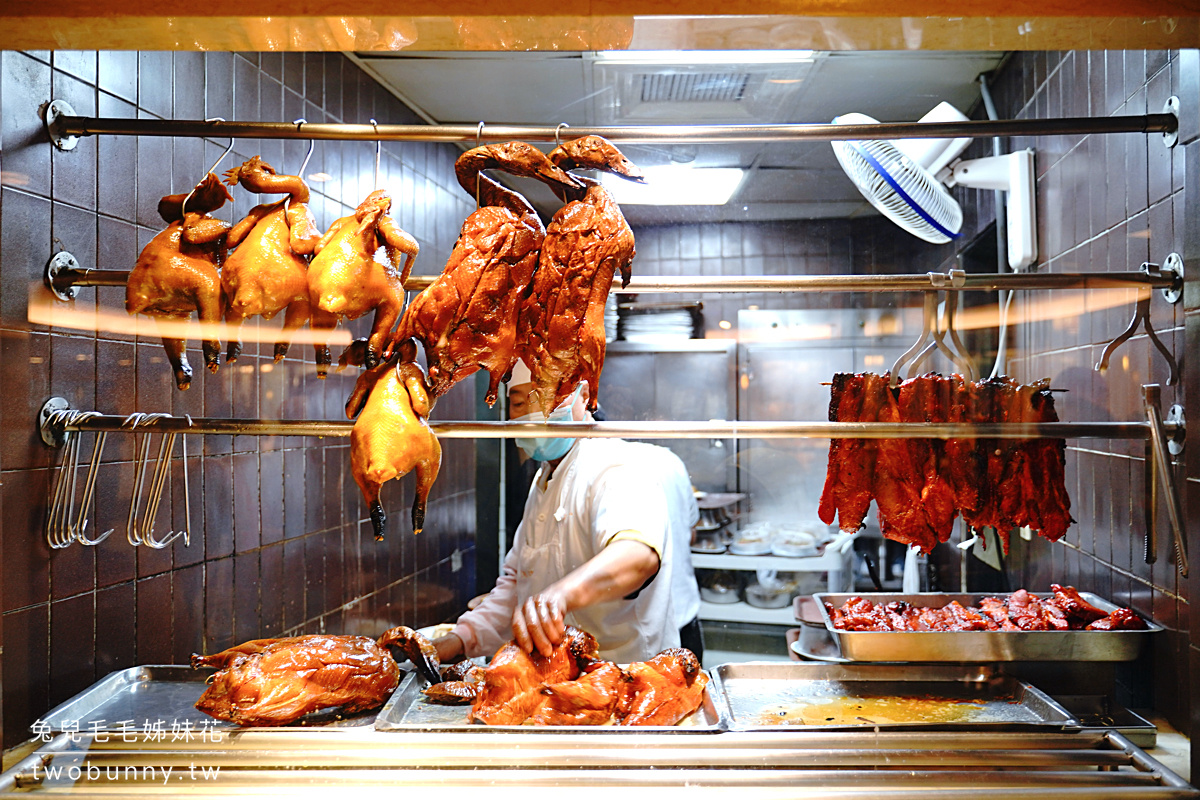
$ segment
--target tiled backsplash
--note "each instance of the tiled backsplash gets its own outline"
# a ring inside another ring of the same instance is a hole
[[[40,274],[52,253],[69,249],[86,268],[131,269],[141,248],[163,227],[155,208],[160,195],[187,190],[219,156],[227,142],[147,137],[83,137],[73,152],[56,152],[42,133],[38,107],[53,97],[67,100],[81,115],[184,119],[287,120],[419,123],[417,117],[340,54],[4,52],[0,72],[0,171],[0,509],[0,541],[3,545],[3,722],[5,747],[23,740],[36,716],[114,670],[139,664],[186,663],[192,652],[213,651],[246,639],[317,630],[377,635],[390,624],[426,625],[451,617],[474,593],[475,476],[473,442],[448,439],[423,534],[410,533],[411,478],[386,484],[382,495],[392,524],[387,542],[377,545],[349,468],[348,439],[188,436],[191,519],[184,516],[183,465],[178,444],[156,531],[189,528],[192,542],[158,550],[128,545],[124,535],[134,479],[132,435],[110,434],[100,469],[91,531],[115,530],[102,545],[50,551],[45,540],[45,520],[58,454],[43,446],[33,424],[39,407],[51,394],[66,397],[74,407],[111,413],[158,412],[207,417],[345,419],[343,406],[355,378],[348,372],[317,380],[310,346],[293,345],[286,360],[274,365],[269,341],[260,346],[247,335],[243,358],[213,375],[203,369],[197,341],[188,344],[195,377],[188,392],[176,391],[160,341],[124,333],[46,327],[28,322],[29,297],[45,302]],[[386,143],[379,181],[393,196],[392,216],[422,245],[414,273],[438,273],[472,204],[452,176],[456,150],[449,145]],[[325,173],[329,180],[311,183],[313,213],[322,227],[350,211],[373,188],[374,146],[368,143],[317,142],[306,174]],[[257,154],[282,171],[298,170],[308,143],[241,139],[218,172]],[[474,418],[473,385],[468,381],[438,402],[436,419]],[[74,305],[123,313],[123,288],[84,288]],[[215,215],[236,222],[259,198],[234,188],[235,202]],[[369,329],[370,316],[349,325],[358,337]]]

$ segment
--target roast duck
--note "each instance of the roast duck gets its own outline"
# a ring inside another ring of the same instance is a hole
[[[215,174],[209,172],[191,193],[163,196],[158,205],[158,213],[169,225],[151,240],[141,252],[126,283],[126,310],[131,314],[143,313],[154,318],[158,326],[177,387],[182,390],[189,388],[193,372],[186,355],[186,342],[177,329],[197,311],[201,322],[215,327],[221,321],[223,305],[222,285],[218,270],[226,256],[229,224],[208,215],[232,198]],[[201,342],[207,368],[215,373],[219,366],[220,343],[214,338]]]
[[[832,439],[827,474],[818,514],[829,525],[837,518],[840,529],[851,532],[861,528],[872,499],[876,502],[882,535],[929,553],[937,543],[948,541],[959,512],[970,527],[994,527],[1006,546],[1010,529],[1027,526],[1053,542],[1063,536],[1072,522],[1069,497],[1065,487],[1065,442],[1061,439]],[[832,383],[829,419],[841,422],[1058,422],[1047,380],[1025,386],[1005,376],[972,383],[955,374],[948,377],[930,374],[909,379],[890,389],[888,375],[837,374]]]
[[[610,193],[594,180],[576,177],[582,189],[558,185],[551,187],[565,203],[547,226],[529,296],[523,301],[519,319],[518,339],[527,349],[522,355],[532,374],[541,407],[547,414],[569,396],[580,381],[587,381],[590,389],[589,407],[595,409],[606,349],[604,311],[615,273],[620,270],[623,286],[628,284],[635,245],[633,233]],[[610,143],[599,136],[587,136],[561,144],[549,154],[549,159],[562,170],[591,169],[609,172],[637,182],[645,182],[639,170]]]
[[[500,169],[518,176],[532,177],[555,187],[575,189],[580,185],[535,148],[521,141],[479,146],[460,155],[454,168],[460,185],[477,201],[480,207],[465,220],[455,247],[442,273],[407,307],[395,337],[396,343],[412,337],[422,342],[429,367],[430,388],[434,397],[440,397],[456,382],[482,368],[491,375],[486,400],[490,406],[495,400],[500,380],[504,380],[517,359],[517,315],[538,261],[538,254],[546,233],[535,210],[523,196],[504,187],[481,173],[487,169]]]
[[[988,597],[980,600],[977,607],[965,607],[955,600],[940,608],[918,607],[904,601],[894,601],[882,604],[860,597],[851,597],[839,609],[826,602],[829,618],[836,629],[850,631],[1014,631],[1145,630],[1147,625],[1137,614],[1127,608],[1119,608],[1110,613],[1093,606],[1081,597],[1074,587],[1051,584],[1052,598],[1040,598],[1022,589],[1004,598]]]
[[[416,486],[412,514],[413,533],[419,533],[423,529],[428,494],[438,474],[441,461],[441,446],[427,423],[433,404],[423,370],[415,361],[417,347],[409,339],[398,347],[392,358],[367,370],[360,375],[346,406],[347,416],[352,419],[358,415],[351,431],[351,464],[354,477],[368,506],[375,538],[382,541],[386,528],[386,515],[379,499],[382,483],[415,470]]]
[[[400,228],[388,214],[392,200],[384,190],[375,190],[359,205],[354,214],[337,219],[316,244],[308,275],[313,330],[333,330],[340,318],[355,320],[373,309],[375,313],[371,332],[367,340],[365,362],[368,368],[376,366],[390,341],[391,332],[403,310],[405,301],[404,286],[419,250],[416,240]],[[327,348],[318,361],[318,374],[324,378],[331,360]]]
[[[694,653],[681,647],[666,650],[646,662],[635,662],[623,668],[612,662],[600,660],[595,639],[584,631],[568,626],[564,638],[548,657],[527,653],[512,641],[501,647],[487,666],[454,667],[458,671],[443,673],[444,680],[422,691],[433,702],[447,704],[472,704],[466,719],[491,725],[598,725],[610,722],[619,725],[676,725],[701,705],[707,680]]]
[[[399,683],[400,671],[388,648],[397,647],[428,680],[439,681],[439,663],[435,648],[424,636],[402,625],[388,631],[376,641],[364,636],[315,635],[254,640],[209,656],[192,655],[192,668],[210,667],[218,669],[194,707],[213,717],[244,726],[276,726],[289,724],[312,712],[337,707],[344,714],[353,714],[383,705]]]
[[[288,194],[286,199],[256,206],[229,231],[227,242],[232,251],[220,273],[225,295],[225,319],[229,338],[226,356],[227,362],[237,361],[242,349],[238,333],[246,317],[260,316],[269,320],[285,309],[282,335],[273,352],[277,362],[286,356],[292,333],[308,322],[310,313],[307,257],[312,254],[321,236],[308,206],[309,188],[299,176],[278,175],[271,166],[256,156],[224,173],[229,186],[238,184],[252,192],[263,194]],[[329,363],[328,345],[317,347],[317,362]]]

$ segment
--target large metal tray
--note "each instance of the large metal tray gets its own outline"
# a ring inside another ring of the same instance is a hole
[[[460,731],[467,729],[474,731],[569,732],[588,733],[714,733],[725,729],[714,698],[711,671],[706,670],[710,678],[701,707],[675,726],[641,726],[627,727],[608,724],[596,726],[511,726],[499,725],[492,726],[467,722],[468,705],[450,706],[432,703],[420,691],[427,685],[417,673],[410,673],[378,714],[374,724],[378,731]]]
[[[819,593],[814,596],[818,602],[825,625],[837,643],[841,657],[853,661],[876,662],[918,662],[1099,661],[1110,662],[1135,660],[1147,635],[1164,629],[1148,619],[1146,631],[1045,631],[885,632],[845,631],[835,628],[824,603],[839,607],[849,598],[859,596],[877,603],[904,601],[920,607],[941,607],[955,600],[966,607],[996,593],[968,594],[928,593],[912,594],[870,593],[849,594]],[[1081,592],[1082,598],[1108,613],[1119,607],[1091,593]],[[1034,593],[1039,598],[1052,597],[1046,593]]]
[[[835,665],[774,662],[751,662],[720,665],[712,671],[721,714],[726,718],[730,730],[742,731],[933,730],[975,731],[1058,730],[1078,728],[1076,720],[1062,706],[1035,687],[986,667],[909,665]],[[835,723],[814,723],[803,718],[828,712],[834,714]],[[883,713],[905,718],[892,721],[870,715]],[[861,698],[873,710],[859,711]]]
[[[146,665],[114,672],[79,694],[46,713],[32,728],[34,734],[66,731],[91,732],[160,732],[169,737],[173,735],[194,737],[208,731],[238,729],[238,725],[210,717],[194,707],[205,688],[205,680],[216,670],[196,669],[183,665]],[[335,708],[304,716],[290,727],[356,727],[374,724],[375,711],[342,718]]]

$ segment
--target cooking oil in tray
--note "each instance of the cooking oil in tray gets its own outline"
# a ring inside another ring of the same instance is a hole
[[[758,722],[765,725],[794,725],[831,726],[916,723],[933,724],[980,721],[978,717],[987,707],[986,701],[912,696],[862,697],[837,697],[819,703],[807,702],[780,704],[764,709]]]

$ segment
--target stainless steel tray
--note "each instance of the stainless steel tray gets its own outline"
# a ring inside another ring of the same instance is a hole
[[[926,593],[912,594],[869,593],[819,593],[815,596],[826,626],[837,643],[841,657],[853,661],[876,662],[949,662],[1054,661],[1130,661],[1136,659],[1147,635],[1164,629],[1148,619],[1146,631],[1045,631],[885,632],[845,631],[835,628],[824,603],[839,607],[849,598],[859,596],[877,603],[904,601],[920,607],[941,607],[955,600],[965,606],[973,605],[983,598],[997,595],[993,593],[969,594]],[[1119,607],[1091,593],[1080,592],[1083,599],[1109,613]],[[1051,594],[1035,593],[1038,598],[1049,598]]]
[[[148,730],[163,733],[167,736],[188,734],[193,737],[206,731],[237,729],[237,725],[210,717],[193,706],[205,689],[205,680],[216,670],[196,669],[183,665],[147,665],[114,672],[76,696],[47,712],[32,728],[35,734],[64,731],[144,732]],[[354,727],[374,724],[374,711],[342,719],[335,708],[307,715],[289,727]]]
[[[1103,695],[1058,695],[1053,698],[1076,718],[1084,730],[1098,729],[1116,731],[1138,746],[1144,748],[1154,748],[1157,742],[1157,726],[1137,713],[1118,704],[1110,697]]]
[[[1028,684],[985,667],[954,666],[796,664],[780,662],[753,662],[720,665],[712,671],[718,703],[731,731],[757,731],[920,730],[989,731],[1074,729],[1079,726],[1070,713],[1047,695]],[[835,720],[856,719],[853,723],[812,723],[811,718],[829,712]],[[892,721],[877,715],[895,713],[908,719]]]
[[[377,730],[430,731],[496,731],[606,733],[714,733],[725,729],[714,698],[711,671],[706,670],[710,678],[701,707],[675,726],[643,726],[627,727],[608,724],[596,726],[511,726],[500,725],[492,726],[467,722],[468,705],[450,706],[432,703],[420,692],[427,684],[415,673],[410,673],[378,714],[374,724]]]

